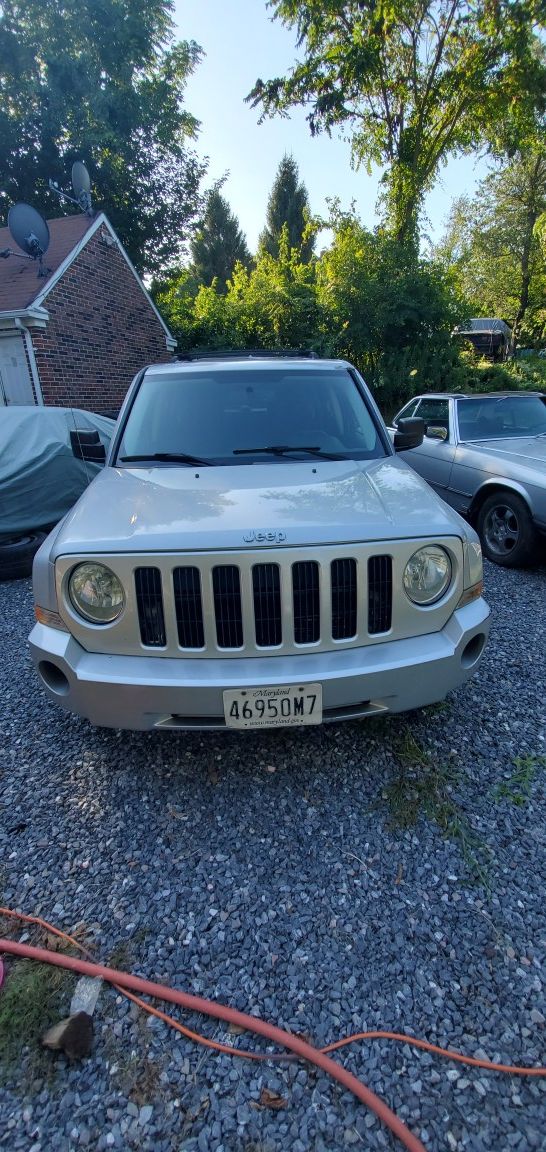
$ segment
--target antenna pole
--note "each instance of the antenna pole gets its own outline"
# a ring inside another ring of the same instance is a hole
[[[49,189],[59,196],[78,206],[82,212],[89,216],[93,216],[93,212],[90,191],[83,189],[79,192],[77,198],[69,195],[60,189],[57,183],[50,178],[48,182]]]

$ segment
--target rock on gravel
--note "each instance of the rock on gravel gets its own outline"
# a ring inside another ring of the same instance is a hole
[[[513,572],[487,566],[487,595],[493,611],[490,645],[478,676],[438,707],[403,716],[333,727],[247,734],[134,734],[95,729],[46,702],[31,667],[26,641],[33,619],[29,581],[1,585],[0,843],[2,903],[52,920],[65,931],[81,925],[98,958],[270,1019],[323,1044],[356,1030],[387,1029],[416,1034],[439,1044],[508,1063],[546,1063],[545,950],[545,734],[546,568]],[[30,1046],[11,1070],[2,1069],[0,1149],[71,1152],[80,1147],[161,1152],[210,1149],[214,1152],[301,1152],[365,1147],[369,1151],[399,1147],[373,1115],[316,1069],[294,1064],[252,1064],[198,1047],[157,1020],[147,1021],[113,990],[104,987],[94,1013],[95,1040],[91,1056],[78,1064],[52,1053],[49,1069],[34,1070]],[[545,1081],[494,1075],[383,1040],[353,1045],[336,1056],[394,1108],[430,1152],[501,1152],[542,1148],[546,1109]],[[394,826],[392,797],[408,732],[440,775],[447,768],[446,810],[427,817],[422,800],[416,825]],[[221,1023],[185,1015],[185,1024],[229,1045],[264,1047],[260,1040],[232,1033]],[[510,798],[516,758],[526,767],[520,804]],[[284,1108],[264,1107],[265,1089],[287,1101]],[[74,980],[67,982],[65,1013],[69,1008]],[[476,854],[482,866],[476,881],[471,868]]]

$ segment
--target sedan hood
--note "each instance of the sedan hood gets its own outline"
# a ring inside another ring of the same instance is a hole
[[[53,546],[52,558],[61,554],[212,550],[234,550],[247,547],[270,547],[276,543],[299,546],[449,535],[463,537],[469,533],[463,521],[432,492],[428,485],[399,459],[393,457],[369,462],[340,461],[282,462],[224,467],[190,468],[181,466],[105,468],[61,524]]]
[[[501,456],[503,460],[511,461],[521,467],[537,467],[539,471],[543,472],[546,464],[546,435],[511,438],[506,437],[493,440],[473,441],[467,446],[479,449],[483,453],[497,459]]]

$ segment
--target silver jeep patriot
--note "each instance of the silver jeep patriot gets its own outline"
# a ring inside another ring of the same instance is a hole
[[[421,442],[424,428],[417,418],[401,421],[392,441],[363,379],[348,362],[295,354],[236,354],[189,358],[146,368],[134,380],[122,407],[105,467],[36,553],[33,572],[36,620],[30,639],[31,654],[48,697],[97,725],[129,729],[244,729],[315,724],[412,709],[440,700],[476,671],[487,639],[489,610],[482,596],[482,558],[477,534],[395,454]]]

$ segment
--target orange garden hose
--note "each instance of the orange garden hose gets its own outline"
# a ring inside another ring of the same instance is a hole
[[[407,1034],[378,1030],[356,1033],[319,1049],[299,1037],[265,1021],[221,1004],[94,963],[8,940],[0,938],[0,951],[65,968],[105,980],[144,1009],[202,1045],[231,1055],[258,1060],[287,1059],[274,1054],[247,1052],[209,1039],[189,1029],[133,994],[131,989],[234,1024],[287,1048],[297,1057],[303,1058],[321,1068],[351,1092],[374,1113],[400,1140],[410,1152],[425,1152],[422,1144],[388,1106],[356,1077],[330,1058],[327,1054],[358,1040],[383,1038],[409,1044],[462,1063],[492,1071],[529,1076],[546,1076],[546,1068],[503,1065],[453,1052]],[[38,925],[67,942],[89,957],[91,953],[79,941],[42,919],[0,908],[0,914]]]

